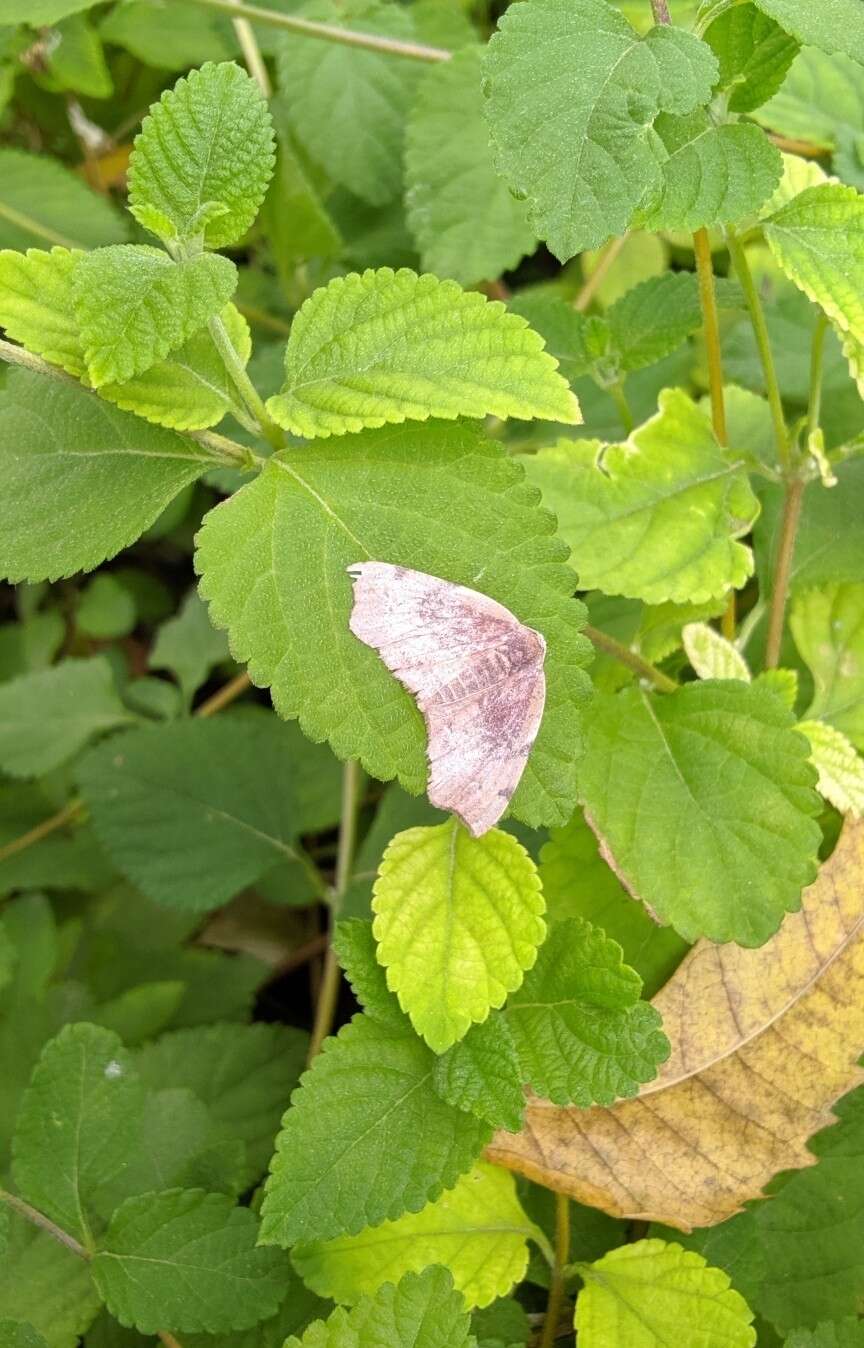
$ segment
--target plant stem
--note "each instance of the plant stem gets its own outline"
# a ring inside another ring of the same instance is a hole
[[[641,677],[650,681],[660,692],[675,692],[679,685],[672,679],[655,666],[604,632],[588,624],[582,630],[595,646],[631,669]]]
[[[784,626],[785,610],[797,531],[800,516],[805,484],[801,478],[794,478],[787,483],[783,507],[780,538],[774,570],[765,653],[765,669],[775,669],[779,662]]]
[[[694,232],[693,239],[707,362],[712,421],[715,436],[721,445],[726,445],[727,440],[722,363],[719,326],[710,242],[707,230],[703,228]]]
[[[767,397],[771,414],[778,460],[785,473],[791,468],[791,453],[779,385],[762,302],[753,279],[745,251],[733,229],[727,227],[727,243],[734,268],[743,290],[753,329],[764,377]]]
[[[74,1237],[57,1225],[44,1214],[17,1196],[0,1188],[0,1201],[4,1202],[27,1220],[46,1232],[53,1238],[85,1261],[92,1259],[92,1253]]]
[[[192,0],[197,4],[226,14],[234,18],[245,19],[311,37],[424,62],[436,62],[450,59],[452,53],[447,50],[391,38],[376,34],[356,31],[301,17],[230,0]]]
[[[260,428],[262,434],[275,449],[283,448],[285,441],[284,433],[270,418],[263,401],[248,374],[244,364],[236,350],[223,321],[217,314],[208,321],[208,330],[221,356],[227,370],[244,404]]]
[[[249,74],[257,83],[264,98],[268,100],[272,97],[272,89],[268,71],[259,48],[253,28],[246,18],[234,17],[232,22]]]
[[[631,433],[635,424],[633,415],[625,392],[623,380],[609,386],[609,391],[615,403],[622,424],[627,435]]]
[[[361,774],[357,760],[348,760],[343,767],[340,830],[333,890],[331,896],[331,924],[335,920],[351,879],[356,840]],[[309,1062],[317,1055],[333,1024],[341,979],[341,972],[331,940],[326,950],[321,985],[316,1005],[315,1018],[309,1047]]]
[[[821,414],[822,384],[825,338],[828,327],[828,320],[824,312],[820,311],[815,324],[811,341],[811,352],[808,409],[806,428],[807,445],[819,427]]]
[[[733,588],[730,592],[726,608],[723,613],[721,619],[721,631],[723,636],[729,641],[734,641],[736,636],[736,623],[737,619],[736,608],[736,593]]]
[[[598,259],[595,269],[585,281],[574,302],[574,308],[579,312],[585,312],[590,305],[603,281],[617,258],[620,254],[629,236],[626,233],[608,244]]]
[[[557,1332],[565,1290],[565,1269],[568,1265],[570,1245],[570,1199],[565,1195],[556,1192],[556,1224],[555,1257],[552,1269],[545,1318],[538,1348],[552,1348]]]
[[[651,0],[651,7],[655,23],[659,25],[662,24],[671,25],[672,21],[668,7],[667,0]]]
[[[166,1348],[182,1348],[182,1346],[177,1338],[167,1331],[157,1331],[157,1336]]]
[[[194,716],[201,718],[206,718],[216,713],[234,701],[251,686],[251,681],[247,672],[243,671],[219,689],[195,709]]]

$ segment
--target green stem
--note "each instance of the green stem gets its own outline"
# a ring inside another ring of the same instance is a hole
[[[727,242],[731,259],[743,291],[756,341],[773,425],[777,457],[783,471],[788,472],[793,464],[779,385],[762,302],[753,278],[745,250],[733,229],[727,227]]]
[[[340,906],[351,880],[356,841],[361,775],[359,763],[350,759],[343,768],[340,829],[334,883],[331,899],[331,926],[338,916]],[[327,948],[309,1050],[309,1062],[316,1056],[333,1025],[341,980],[341,972],[331,940]]]
[[[659,25],[664,24],[671,25],[672,21],[668,7],[667,0],[651,0],[651,7],[655,23]]]
[[[719,443],[724,446],[727,442],[723,376],[719,324],[710,241],[707,230],[703,228],[694,232],[693,239],[707,362],[713,430]]]
[[[54,1239],[63,1245],[84,1261],[89,1261],[92,1257],[92,1253],[74,1237],[56,1224],[44,1214],[17,1196],[0,1188],[0,1201],[5,1203],[25,1219],[46,1232]]]
[[[566,1195],[556,1193],[556,1231],[555,1248],[546,1310],[541,1337],[537,1348],[551,1348],[555,1340],[565,1291],[565,1270],[569,1259],[570,1241],[570,1201]]]
[[[249,74],[257,83],[264,98],[269,100],[273,94],[269,75],[253,29],[247,18],[235,17],[232,22]]]
[[[248,374],[244,364],[235,348],[222,318],[216,314],[208,321],[208,330],[221,356],[227,371],[246,407],[264,436],[275,450],[284,447],[285,441],[284,433],[270,418],[263,401]]]
[[[828,320],[824,312],[820,311],[812,334],[808,410],[806,433],[808,443],[819,427],[821,415],[822,385],[825,338],[828,327]]]
[[[436,62],[450,59],[452,53],[447,50],[336,26],[301,17],[230,0],[193,0],[193,2],[236,18],[245,19],[284,30],[337,43],[424,62]]]
[[[765,669],[775,669],[779,663],[792,562],[805,485],[801,478],[792,478],[787,484],[784,500],[779,544],[774,568],[765,655]]]
[[[604,632],[587,624],[583,630],[585,634],[597,648],[616,659],[653,684],[660,692],[675,692],[679,686],[675,681],[645,659]]]
[[[609,391],[615,403],[622,424],[627,435],[631,433],[635,424],[634,418],[624,388],[623,380],[609,386]]]

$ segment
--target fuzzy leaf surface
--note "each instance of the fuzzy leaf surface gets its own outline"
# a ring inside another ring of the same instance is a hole
[[[773,695],[753,685],[729,681],[708,681],[684,686],[669,696],[657,698],[634,688],[596,698],[590,716],[587,751],[579,775],[587,819],[623,883],[663,922],[671,924],[688,941],[701,936],[753,946],[761,945],[776,931],[785,913],[798,909],[802,887],[814,878],[820,831],[812,815],[816,813],[815,782],[806,741],[793,730],[793,719]]]
[[[436,827],[407,830],[391,840],[381,864],[373,895],[374,934],[378,943],[378,960],[387,970],[387,982],[417,1031],[438,1054],[463,1037],[473,1022],[483,1022],[522,982],[525,970],[533,965],[546,930],[542,917],[545,907],[535,866],[516,839],[496,828],[475,839],[455,820]]]
[[[485,1306],[506,1293],[524,1276],[528,1258],[527,1242],[537,1231],[519,1203],[513,1178],[501,1169],[481,1161],[450,1189],[422,1210],[339,1239],[295,1246],[291,1258],[307,1285],[320,1294],[350,1303],[377,1290],[382,1284],[437,1262],[449,1268],[455,1284],[469,1306]]]
[[[199,478],[213,463],[197,445],[171,432],[147,425],[135,417],[106,405],[82,389],[50,381],[26,370],[11,371],[0,399],[0,459],[4,488],[0,510],[0,572],[11,581],[53,579],[93,568],[136,540],[183,487]],[[32,520],[50,498],[53,507],[37,534],[33,532]]]
[[[0,252],[0,320],[8,337],[78,378],[86,372],[78,330],[71,305],[71,274],[84,253],[54,246],[50,251],[32,248],[23,253],[11,250]]]
[[[757,126],[742,122],[715,126],[704,109],[683,117],[663,115],[657,119],[655,129],[663,152],[661,168],[662,182],[658,203],[641,218],[642,225],[653,231],[679,229],[692,231],[713,224],[731,224],[757,211],[776,189],[782,174],[782,160],[780,152]]]
[[[818,771],[817,788],[822,796],[840,812],[858,817],[864,814],[864,761],[844,734],[833,726],[821,721],[801,721],[798,728],[809,740],[811,751],[811,761]]]
[[[437,1093],[455,1107],[469,1112],[494,1126],[517,1132],[521,1126],[524,1112],[523,1067],[505,1013],[494,1013],[485,1021],[472,1027],[465,1036],[436,1060],[433,1081]]]
[[[707,623],[696,622],[687,624],[682,629],[683,648],[692,667],[701,679],[735,679],[745,682],[751,682],[751,675],[746,662],[734,644],[725,638]]]
[[[596,441],[563,441],[523,460],[528,480],[542,491],[545,504],[556,512],[562,537],[568,542],[581,587],[642,599],[649,603],[703,601],[743,584],[754,568],[751,550],[738,540],[749,531],[760,509],[741,462],[717,444],[707,415],[680,389],[662,392],[659,412],[620,445],[605,446]]]
[[[561,261],[625,232],[645,193],[659,184],[659,167],[645,132],[659,112],[687,114],[707,101],[717,73],[716,59],[708,46],[681,29],[657,26],[641,38],[618,10],[604,0],[539,0],[509,8],[487,48],[484,70],[488,100],[487,111],[499,168],[515,191],[528,198],[530,223]]]
[[[540,418],[574,424],[582,419],[577,401],[556,369],[556,362],[543,349],[543,342],[522,320],[477,292],[464,292],[455,283],[403,269],[383,268],[336,278],[308,299],[293,321],[285,356],[285,382],[281,392],[268,400],[268,411],[281,426],[303,437],[329,436],[409,420],[486,416]]]
[[[219,249],[240,240],[252,224],[262,202],[274,165],[274,135],[267,104],[254,80],[231,61],[219,64],[207,63],[176,83],[153,107],[136,138],[129,170],[129,200],[133,214],[141,207],[155,208],[166,217],[182,240],[203,232],[205,245]],[[215,204],[223,209],[206,220],[206,208]]]
[[[857,0],[820,0],[819,7],[814,7],[805,0],[755,0],[761,10],[776,21],[781,27],[803,44],[819,48],[829,53],[840,52],[864,64],[864,14]]]
[[[262,1211],[262,1240],[288,1246],[301,1239],[327,1240],[421,1209],[472,1165],[492,1131],[482,1122],[442,1101],[431,1086],[436,1057],[408,1026],[395,1026],[361,1014],[328,1041],[294,1094],[278,1137]]]
[[[350,1311],[338,1307],[325,1322],[318,1320],[308,1327],[301,1337],[290,1337],[283,1348],[377,1348],[385,1344],[390,1348],[469,1348],[474,1342],[470,1335],[471,1323],[451,1276],[445,1269],[438,1267],[407,1274],[396,1284],[384,1284],[370,1297],[363,1297]]]
[[[237,268],[226,258],[211,253],[176,263],[161,250],[142,245],[120,245],[97,250],[82,257],[71,275],[76,308],[90,380],[95,387],[125,381],[143,372],[184,343],[229,301],[237,284]]]
[[[864,342],[864,299],[857,279],[864,268],[864,200],[855,189],[835,183],[827,183],[804,191],[764,222],[765,236],[780,267],[812,301],[820,306],[841,331],[860,343]]]
[[[537,241],[528,220],[526,204],[514,198],[495,167],[485,120],[481,80],[482,54],[480,48],[468,48],[431,70],[421,87],[410,115],[406,135],[406,183],[408,222],[420,250],[422,267],[438,276],[451,278],[466,286],[513,269],[524,255],[533,251]]]
[[[563,823],[573,810],[580,707],[589,686],[581,667],[589,649],[578,633],[583,609],[573,601],[574,574],[562,564],[564,546],[551,536],[555,524],[523,482],[521,468],[468,426],[439,426],[371,432],[274,456],[259,477],[209,514],[198,537],[197,567],[214,624],[228,628],[234,658],[248,662],[253,682],[271,686],[275,709],[286,718],[299,717],[304,733],[316,742],[326,738],[339,758],[356,757],[380,781],[397,776],[409,791],[420,792],[426,779],[424,727],[416,705],[374,652],[351,635],[348,625],[354,595],[346,567],[362,559],[381,558],[484,591],[546,637],[546,709],[538,736],[511,805],[512,813],[532,824]]]
[[[13,777],[36,777],[50,771],[73,756],[87,743],[101,734],[132,719],[117,693],[112,666],[103,655],[88,658],[64,660],[48,669],[24,675],[0,685],[0,768]]]
[[[752,2],[721,10],[705,29],[704,38],[716,55],[719,65],[719,87],[730,91],[728,110],[738,113],[750,112],[764,104],[780,87],[799,49],[798,43]]]

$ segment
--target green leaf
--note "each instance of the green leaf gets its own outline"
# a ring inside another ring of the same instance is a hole
[[[237,715],[136,729],[91,752],[80,764],[79,783],[101,842],[120,869],[153,900],[193,911],[205,911],[220,905],[282,861],[296,861],[301,855],[294,841],[300,829],[292,779],[292,765],[278,721],[270,714],[252,717]]]
[[[527,1313],[518,1301],[510,1297],[497,1300],[485,1309],[476,1311],[472,1317],[472,1328],[477,1336],[478,1348],[522,1348],[529,1343],[532,1335],[531,1326]]]
[[[864,343],[864,299],[856,279],[864,265],[864,200],[855,189],[834,182],[805,190],[763,223],[763,228],[772,253],[787,276],[837,324],[839,330]]]
[[[710,47],[679,28],[655,27],[642,39],[618,10],[603,0],[536,0],[531,4],[510,7],[488,47],[485,68],[489,120],[499,167],[514,190],[528,198],[531,224],[561,261],[625,232],[644,195],[659,184],[659,168],[645,131],[659,112],[687,114],[708,100],[718,67]]]
[[[420,251],[422,266],[440,277],[450,277],[467,286],[499,275],[514,268],[525,254],[533,252],[536,242],[524,203],[515,199],[494,166],[485,120],[481,81],[481,48],[468,48],[429,71],[413,107],[406,131],[406,178],[408,222]]]
[[[826,721],[842,732],[860,749],[864,750],[864,584],[833,584],[803,591],[795,599],[790,616],[790,626],[801,656],[813,675],[814,695],[807,713],[808,718]]]
[[[11,250],[0,253],[0,320],[9,337],[76,377],[84,375],[85,367],[78,329],[72,310],[71,275],[84,253],[54,246],[50,252],[32,248],[24,254]]]
[[[682,639],[684,650],[692,667],[701,679],[736,679],[747,683],[751,682],[751,674],[745,659],[734,644],[722,636],[706,623],[698,622],[685,625],[682,630]]]
[[[719,65],[719,88],[729,91],[729,111],[737,113],[751,112],[761,106],[778,91],[799,49],[797,41],[749,1],[720,11],[705,29],[703,36],[716,55]]]
[[[92,7],[95,0],[29,0],[25,18],[28,25],[34,28],[51,25],[69,15]],[[22,21],[21,4],[16,0],[0,0],[0,23],[17,23]]]
[[[402,147],[406,120],[423,67],[417,62],[396,59],[387,54],[291,33],[279,49],[279,85],[294,132],[305,150],[333,179],[364,200],[379,206],[391,200],[400,190]],[[316,0],[299,11],[304,18],[408,42],[416,39],[411,15],[399,6],[367,0]]]
[[[805,492],[792,562],[790,588],[793,596],[812,586],[830,586],[842,582],[864,582],[864,514],[860,505],[864,488],[864,457],[855,457],[835,465],[837,485],[827,489],[817,482],[809,484]],[[762,514],[756,524],[755,543],[761,584],[768,583],[776,557],[782,512],[782,490],[764,492]]]
[[[441,1100],[432,1087],[435,1056],[406,1024],[405,1028],[360,1015],[329,1040],[302,1079],[278,1137],[262,1211],[262,1241],[287,1246],[302,1238],[323,1240],[419,1210],[468,1169],[492,1134],[487,1125]]]
[[[175,675],[188,705],[214,666],[230,659],[226,634],[214,628],[209,620],[207,608],[194,588],[188,592],[178,613],[159,628],[149,658],[149,668],[154,669],[168,669]]]
[[[734,223],[754,213],[776,190],[782,174],[782,156],[759,127],[743,122],[715,125],[706,110],[699,110],[687,116],[679,117],[664,115],[658,118],[655,129],[659,140],[662,182],[658,198],[639,219],[650,230],[695,230],[708,225]]]
[[[46,1341],[29,1323],[7,1319],[0,1319],[0,1342],[4,1348],[48,1348]]]
[[[136,1143],[144,1097],[143,1088],[117,1035],[90,1024],[68,1025],[45,1047],[20,1105],[13,1145],[15,1183],[26,1199],[91,1248],[92,1217],[99,1189],[111,1184],[127,1165]]]
[[[80,594],[80,599],[75,619],[77,633],[99,640],[125,637],[136,627],[137,615],[135,601],[131,591],[110,573],[101,572],[85,585]]]
[[[101,851],[89,826],[78,824],[50,834],[28,848],[18,851],[0,863],[0,891],[4,894],[27,889],[100,891],[113,880],[115,873]],[[57,799],[49,796],[35,784],[24,785],[17,782],[0,789],[0,845],[10,843],[41,824],[57,810]]]
[[[208,1333],[245,1329],[275,1313],[284,1289],[285,1257],[280,1251],[256,1248],[257,1222],[251,1210],[234,1206],[230,1197],[193,1190],[176,1189],[129,1199],[116,1212],[102,1244],[91,1265],[93,1279],[108,1309],[122,1324],[153,1334],[159,1329]]]
[[[53,579],[92,568],[134,542],[184,486],[198,479],[213,463],[196,444],[106,405],[85,390],[47,380],[26,370],[11,370],[0,398],[0,467],[4,487],[0,509],[0,572],[11,581]],[[44,511],[46,500],[51,502],[50,515],[38,531],[32,529],[35,512]]]
[[[109,98],[115,90],[100,38],[92,24],[82,15],[72,15],[60,23],[55,30],[56,36],[47,59],[51,77],[62,88],[97,99]]]
[[[122,408],[163,426],[181,430],[205,429],[218,423],[236,402],[236,388],[208,330],[203,328],[194,334],[167,359],[159,361],[125,382],[103,384],[99,391],[102,397]],[[233,305],[227,305],[220,316],[242,365],[248,362],[253,347],[247,322]]]
[[[640,998],[641,978],[623,962],[621,948],[598,928],[576,917],[554,924],[534,966],[519,989],[509,998],[505,1014],[522,1066],[523,1078],[535,1093],[560,1105],[573,1103],[584,1109],[594,1104],[609,1106],[617,1099],[635,1096],[640,1085],[655,1078],[658,1065],[669,1056],[669,1043],[660,1029],[660,1015]]]
[[[731,1286],[727,1274],[711,1266],[697,1253],[654,1238],[619,1247],[591,1265],[578,1266],[586,1284],[577,1301],[575,1324],[581,1348],[604,1348],[613,1341],[617,1348],[659,1348],[686,1335],[686,1341],[710,1348],[755,1348],[756,1333],[752,1326],[753,1315],[743,1298]]]
[[[274,135],[267,104],[254,80],[231,61],[217,65],[208,63],[181,80],[152,107],[135,141],[129,167],[129,200],[133,215],[142,207],[158,210],[166,217],[182,241],[203,234],[205,246],[218,249],[236,242],[246,233],[256,217],[274,167]],[[223,209],[209,216],[208,208],[216,205]]]
[[[45,1339],[50,1348],[75,1348],[99,1311],[99,1300],[91,1280],[87,1264],[48,1234],[10,1210],[8,1245],[0,1262],[0,1316],[26,1322]]]
[[[382,1284],[437,1262],[450,1269],[455,1285],[469,1306],[485,1306],[506,1293],[524,1276],[528,1260],[527,1240],[537,1238],[537,1229],[519,1204],[513,1175],[481,1161],[438,1199],[420,1211],[326,1243],[301,1243],[292,1250],[293,1262],[308,1286],[319,1293],[349,1303],[376,1291]]]
[[[864,1343],[864,1323],[856,1316],[833,1322],[826,1321],[818,1325],[813,1330],[801,1329],[794,1331],[785,1341],[784,1348],[861,1348]]]
[[[128,232],[124,219],[104,196],[87,187],[78,176],[51,157],[29,153],[16,148],[1,148],[0,153],[0,178],[3,184],[3,198],[0,204],[0,246],[17,250],[57,245],[66,249],[95,247],[124,242]],[[20,4],[15,0],[15,22],[20,18]]]
[[[333,946],[344,972],[363,1010],[372,1018],[399,1027],[405,1027],[405,1018],[394,993],[388,989],[385,971],[377,959],[377,949],[371,922],[354,917],[337,923],[332,940]]]
[[[798,909],[802,888],[814,878],[821,831],[812,817],[818,808],[806,739],[793,730],[793,717],[773,694],[753,684],[712,681],[684,686],[671,695],[655,698],[636,689],[596,697],[590,716],[586,752],[579,773],[587,819],[623,883],[662,922],[671,924],[688,941],[700,936],[752,946],[762,945],[779,925],[785,912]]]
[[[92,739],[132,719],[118,697],[111,665],[103,655],[86,659],[68,659],[49,669],[20,676],[0,687],[0,769],[14,777],[36,777],[50,771],[73,756]]]
[[[99,249],[82,257],[71,276],[76,308],[90,379],[95,387],[125,381],[144,371],[183,344],[226,305],[237,284],[237,272],[233,263],[219,255],[205,254],[177,263],[158,249],[138,244]]]
[[[152,1088],[188,1088],[206,1105],[213,1119],[224,1127],[229,1136],[243,1143],[245,1152],[242,1187],[249,1187],[260,1178],[272,1153],[274,1137],[283,1111],[304,1067],[308,1045],[306,1034],[292,1028],[260,1023],[248,1025],[222,1023],[175,1031],[138,1050],[134,1061],[143,1081]]]
[[[661,275],[649,278],[630,289],[607,310],[605,320],[608,325],[612,347],[617,356],[617,364],[623,372],[631,372],[659,362],[676,350],[687,337],[698,329],[702,321],[697,280],[694,274],[683,272],[666,272]],[[718,280],[715,284],[718,306],[723,307],[737,303],[738,296],[731,283]]]
[[[285,382],[280,393],[267,401],[268,410],[278,423],[294,433],[307,437],[336,435],[411,420],[484,416],[542,418],[573,424],[580,420],[579,406],[538,337],[525,322],[478,292],[464,292],[454,283],[404,270],[381,269],[337,278],[311,296],[294,319],[285,357]]]
[[[788,137],[801,138],[828,149],[835,149],[840,141],[851,140],[864,129],[864,107],[860,87],[860,65],[847,57],[837,54],[829,55],[813,47],[806,47],[797,55],[779,93],[755,115],[762,124]]]
[[[524,971],[533,965],[545,933],[544,904],[536,869],[526,851],[509,835],[495,828],[475,839],[455,820],[433,828],[413,829],[397,835],[386,849],[374,890],[373,907],[379,961],[387,970],[387,981],[416,1030],[438,1054],[464,1036],[472,1022],[481,1022],[522,983]]]
[[[811,750],[811,761],[816,768],[819,776],[817,788],[822,796],[839,811],[859,818],[864,812],[864,762],[846,736],[834,727],[819,721],[807,720],[799,723],[798,730],[808,738]]]
[[[752,553],[739,539],[749,532],[759,508],[741,461],[718,444],[708,418],[682,390],[672,389],[660,394],[660,411],[620,445],[604,446],[598,442],[566,440],[523,460],[529,481],[543,491],[544,503],[556,512],[563,538],[570,544],[581,587],[643,599],[649,603],[703,601],[743,585],[753,568]]]
[[[156,69],[181,72],[205,60],[219,61],[233,56],[239,49],[229,18],[222,14],[205,11],[197,3],[188,3],[183,0],[171,0],[171,41],[165,41],[164,15],[148,0],[128,0],[114,8],[100,24],[100,34],[106,42],[124,48],[146,64]],[[263,35],[266,30],[258,29],[255,33]]]
[[[503,1127],[515,1133],[521,1128],[524,1112],[523,1069],[505,1013],[494,1013],[485,1021],[472,1027],[464,1037],[437,1059],[433,1080],[437,1093],[456,1108],[470,1112],[495,1127]]]
[[[819,6],[813,6],[809,0],[755,0],[760,9],[800,42],[830,52],[841,52],[860,62],[864,62],[864,15],[858,0],[820,0]]]
[[[378,557],[484,591],[546,637],[547,700],[544,720],[510,809],[530,825],[564,822],[574,806],[579,707],[587,687],[580,666],[588,651],[578,634],[582,610],[571,598],[576,583],[569,569],[558,564],[564,547],[550,536],[552,523],[523,484],[521,469],[468,426],[436,426],[369,433],[273,456],[259,477],[208,516],[198,537],[197,569],[214,624],[228,627],[235,658],[248,662],[253,682],[271,685],[275,707],[286,718],[298,717],[305,734],[316,742],[327,738],[337,756],[357,758],[380,781],[397,776],[413,793],[423,789],[426,777],[423,724],[413,700],[389,674],[377,654],[356,640],[348,629],[353,591],[345,567],[367,557]]]
[[[470,1348],[474,1341],[470,1336],[470,1321],[449,1274],[443,1268],[429,1268],[417,1274],[406,1274],[397,1285],[385,1284],[372,1297],[364,1298],[350,1311],[338,1307],[326,1322],[316,1321],[300,1338],[290,1337],[283,1348],[377,1348],[385,1344],[390,1348]]]
[[[342,241],[337,228],[323,203],[309,167],[304,161],[292,135],[290,123],[279,99],[273,105],[278,137],[275,170],[262,212],[262,223],[271,245],[283,288],[290,295],[297,263],[314,258],[338,257],[342,251]]]

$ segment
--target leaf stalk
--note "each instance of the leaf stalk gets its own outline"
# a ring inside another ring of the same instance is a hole
[[[301,17],[231,0],[192,0],[197,4],[226,14],[233,18],[255,22],[287,31],[344,45],[383,53],[423,62],[436,62],[449,60],[453,54],[448,50],[365,32],[361,32]]]
[[[538,1348],[552,1348],[556,1337],[565,1291],[565,1280],[570,1248],[570,1201],[566,1194],[556,1193],[556,1225],[554,1255],[545,1317]]]
[[[343,766],[340,829],[333,890],[331,896],[331,929],[351,880],[356,843],[361,774],[359,763],[355,760],[348,760]],[[316,1056],[333,1025],[341,980],[341,971],[331,940],[326,949],[321,985],[316,1006],[315,1017],[309,1048],[309,1062]]]
[[[617,660],[654,685],[657,690],[668,693],[675,692],[679,686],[676,681],[652,664],[606,633],[590,625],[586,625],[583,629],[584,633],[596,647]]]

